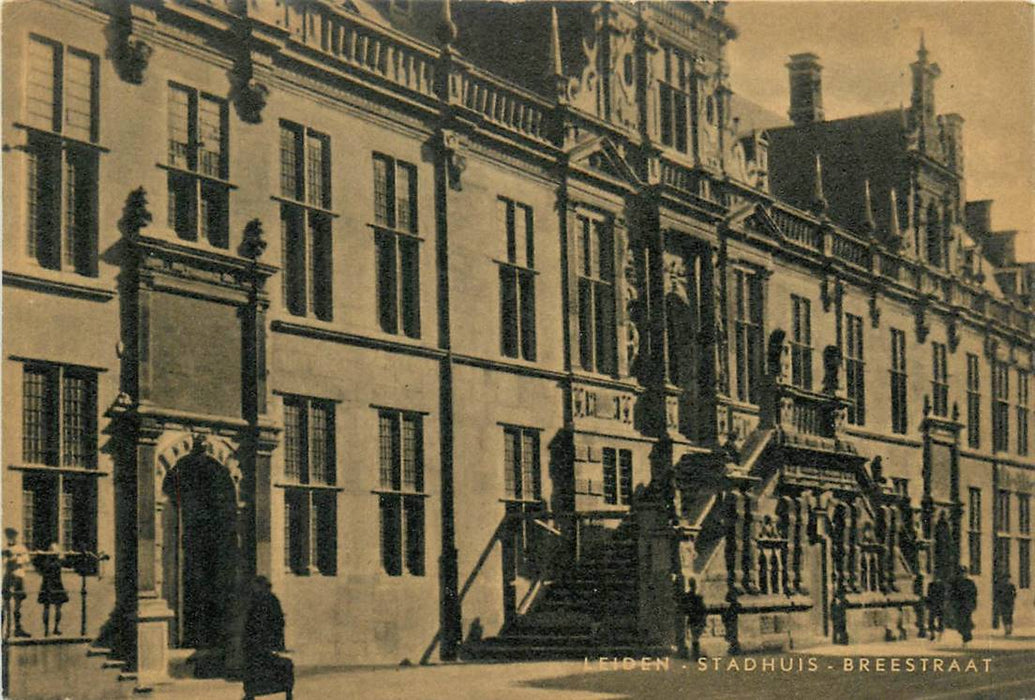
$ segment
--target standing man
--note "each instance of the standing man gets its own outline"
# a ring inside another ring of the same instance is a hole
[[[930,637],[932,642],[939,640],[944,629],[944,621],[946,586],[944,582],[936,578],[928,586],[926,598],[927,613]]]
[[[972,638],[973,623],[971,617],[976,605],[977,590],[975,584],[967,577],[965,569],[961,566],[952,582],[950,587],[952,604],[956,619],[956,628],[960,632],[964,645],[970,642]]]
[[[690,578],[688,590],[685,595],[684,607],[686,615],[687,625],[691,634],[691,658],[695,660],[700,658],[700,638],[705,628],[707,620],[707,610],[702,597],[696,590],[696,579]]]
[[[997,628],[1001,619],[1005,632],[1005,636],[1010,636],[1012,632],[1014,607],[1016,596],[1016,587],[1011,582],[1009,573],[1004,573],[997,581],[994,588],[993,615],[993,628]]]
[[[3,553],[4,569],[2,587],[2,592],[4,607],[4,637],[10,637],[12,633],[12,601],[13,603],[13,636],[18,637],[32,637],[21,627],[21,605],[26,596],[25,587],[25,570],[30,560],[28,551],[24,545],[18,543],[18,531],[14,528],[5,528],[5,542]]]

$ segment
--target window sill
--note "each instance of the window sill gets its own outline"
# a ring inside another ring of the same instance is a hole
[[[86,141],[65,135],[58,132],[37,127],[14,121],[13,126],[29,132],[34,132],[45,135],[64,142],[92,149],[99,152],[106,153],[110,152],[109,148],[90,141]]]
[[[381,489],[373,489],[370,493],[381,496],[419,497],[420,498],[430,498],[431,494],[426,492],[422,492]]]
[[[88,277],[72,272],[64,272],[38,267],[27,272],[4,270],[2,283],[42,292],[106,302],[116,297],[117,291],[115,287],[94,277]]]
[[[373,223],[368,223],[367,226],[376,232],[382,232],[419,241],[424,241],[425,239],[416,232],[398,229],[384,225]]]
[[[290,315],[280,310],[271,320],[271,329],[275,332],[290,334],[380,350],[386,350],[438,359],[445,357],[446,353],[442,350],[419,342],[406,336],[398,336],[379,332],[364,334],[345,331],[331,322],[320,321],[314,318]]]
[[[40,464],[24,463],[9,464],[8,469],[16,471],[76,475],[81,475],[99,477],[109,476],[110,472],[94,469],[75,467],[60,467]]]
[[[494,258],[491,261],[500,266],[522,272],[526,272],[535,275],[539,275],[541,272],[533,268],[515,263]]]
[[[344,487],[335,485],[298,483],[292,482],[274,482],[272,485],[277,488],[288,489],[295,489],[313,491],[339,492],[344,491]]]
[[[197,178],[206,182],[218,185],[228,189],[238,189],[238,186],[225,179],[205,174],[201,172],[187,169],[163,163],[156,163],[156,166],[169,172],[187,177]]]
[[[323,214],[333,218],[340,218],[340,213],[313,204],[280,195],[271,195],[271,199],[280,203],[305,209]]]

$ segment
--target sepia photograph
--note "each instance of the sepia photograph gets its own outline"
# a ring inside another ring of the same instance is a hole
[[[1035,698],[1035,599],[1031,560],[1035,454],[1030,385],[1035,366],[1035,2],[960,0],[1,0],[2,352],[3,697],[15,700],[105,700],[146,695],[173,700],[551,700],[850,697],[856,699]]]

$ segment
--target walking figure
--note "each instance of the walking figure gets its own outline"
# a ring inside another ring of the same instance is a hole
[[[965,569],[961,566],[951,584],[951,599],[956,621],[956,628],[960,633],[965,646],[972,638],[973,623],[971,617],[976,605],[977,591],[974,582],[967,577]]]
[[[61,635],[60,626],[62,617],[61,606],[69,600],[68,593],[64,587],[61,576],[63,561],[63,555],[57,542],[51,544],[49,548],[37,557],[36,562],[37,571],[41,574],[41,585],[38,597],[38,602],[42,607],[42,617],[44,636],[49,636],[50,632],[49,620],[51,606],[54,606],[54,618],[53,635]]]
[[[31,637],[21,626],[21,605],[26,596],[25,587],[25,571],[30,559],[27,548],[18,542],[18,531],[14,528],[5,528],[5,542],[3,553],[4,569],[2,587],[4,622],[4,636]]]
[[[685,595],[684,606],[688,628],[691,634],[691,658],[696,660],[701,657],[700,648],[700,639],[707,623],[707,610],[702,597],[696,590],[696,579],[690,579],[688,591]]]
[[[1016,588],[1010,580],[1010,574],[1005,572],[995,584],[993,606],[993,628],[998,629],[1000,620],[1002,621],[1006,636],[1010,636],[1012,632],[1014,607],[1016,596]]]
[[[284,616],[278,599],[272,592],[271,584],[265,577],[259,576],[253,582],[251,599],[244,630],[244,700],[253,700],[256,696],[284,692],[288,700],[292,698],[294,678],[292,661],[276,652],[284,651]]]
[[[928,586],[926,601],[930,637],[932,642],[940,640],[944,627],[944,622],[946,587],[944,582],[936,578]]]
[[[844,588],[839,587],[831,603],[830,611],[833,636],[832,640],[834,644],[845,645],[849,644],[849,639],[847,627],[847,603],[846,594]]]

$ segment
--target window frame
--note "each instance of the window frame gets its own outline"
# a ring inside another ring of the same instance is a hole
[[[792,332],[790,337],[791,361],[791,385],[809,391],[813,390],[813,357],[811,313],[811,299],[795,294],[791,294],[791,320]]]
[[[386,333],[417,339],[421,338],[421,300],[420,269],[421,245],[424,240],[419,234],[419,170],[416,165],[387,154],[375,151],[371,154],[374,170],[374,214],[372,226],[375,237],[375,263],[377,298],[376,308],[378,327]],[[405,200],[400,200],[398,191],[400,176],[404,171],[407,191]],[[405,221],[400,221],[400,207],[407,212]],[[384,181],[382,185],[379,163],[383,169]]]
[[[932,341],[932,414],[941,417],[949,417],[949,394],[948,349],[945,343]]]
[[[1010,409],[1009,380],[1009,366],[1006,362],[993,361],[992,394],[993,444],[993,452],[1005,452],[1009,450],[1009,444],[1010,422],[1009,417]]]
[[[284,393],[282,400],[284,414],[283,463],[283,482],[279,484],[284,491],[285,506],[284,515],[284,562],[286,571],[295,575],[319,574],[334,577],[338,572],[338,540],[337,495],[340,491],[338,480],[336,424],[337,408],[334,400]],[[321,409],[324,415],[321,448],[315,417]],[[289,417],[289,408],[297,411],[299,421],[296,425]],[[292,450],[297,450],[297,469],[292,469]],[[314,468],[322,451],[323,470]],[[293,447],[293,431],[297,431],[298,446]]]
[[[1017,373],[1017,393],[1016,416],[1017,440],[1017,453],[1022,456],[1027,456],[1029,452],[1029,430],[1030,420],[1029,405],[1030,373],[1025,370],[1018,368]]]
[[[970,562],[969,571],[972,575],[979,575],[981,571],[982,500],[981,489],[977,487],[969,487],[968,496],[968,550]]]
[[[764,371],[763,333],[764,315],[764,274],[756,270],[734,267],[733,283],[734,356],[736,364],[736,395],[738,400],[758,405],[760,399],[761,384]]]
[[[611,216],[580,210],[575,217],[577,231],[574,237],[576,246],[575,263],[576,296],[579,367],[584,371],[609,376],[616,376],[618,372],[617,331],[618,288],[616,276],[616,255],[615,226]]]
[[[691,153],[693,125],[695,121],[696,89],[694,74],[693,59],[674,48],[665,45],[663,53],[664,70],[658,80],[658,140],[664,146],[685,154]]]
[[[908,373],[906,339],[906,332],[892,327],[890,335],[891,339],[891,366],[889,370],[891,395],[891,427],[893,433],[904,434],[908,432]]]
[[[981,432],[980,428],[981,414],[980,369],[980,358],[975,354],[967,353],[967,434],[968,446],[972,448],[981,448]]]
[[[536,278],[539,273],[535,268],[534,211],[531,206],[500,195],[497,199],[504,205],[504,223],[506,246],[505,258],[495,261],[499,268],[500,286],[500,351],[503,356],[533,362],[537,360],[536,315]],[[519,211],[524,221],[524,238],[523,255],[519,255],[522,249],[518,240],[518,221]]]
[[[608,505],[629,507],[631,505],[633,486],[633,459],[632,450],[624,448],[603,447],[601,454],[601,460],[603,476],[603,502]]]
[[[845,341],[846,395],[849,402],[847,414],[847,420],[850,425],[865,426],[866,408],[865,375],[865,354],[864,325],[862,317],[846,312],[845,319]]]
[[[174,81],[168,81],[166,90],[167,144],[166,162],[159,166],[167,171],[167,224],[179,240],[194,244],[203,244],[219,250],[229,250],[229,226],[230,192],[234,187],[229,180],[229,106],[227,100],[211,93]],[[216,105],[219,125],[218,151],[208,150],[202,134],[205,126],[204,115],[209,113],[201,107],[206,104]],[[175,93],[183,93],[186,98],[186,128],[183,142],[174,140]],[[217,162],[213,167],[208,164],[208,155],[214,155]]]
[[[426,500],[429,496],[426,490],[423,430],[425,413],[384,407],[377,407],[379,439],[379,485],[373,492],[378,496],[379,504],[381,571],[391,577],[399,577],[405,574],[417,577],[426,576],[427,537],[426,526]],[[413,428],[412,476],[407,480],[406,469],[407,463],[405,429],[408,421]],[[390,421],[389,434],[385,434],[386,421]]]

